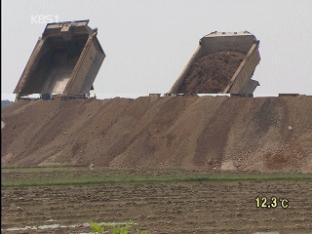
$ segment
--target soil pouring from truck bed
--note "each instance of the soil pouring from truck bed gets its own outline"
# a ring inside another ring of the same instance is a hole
[[[195,93],[218,93],[223,91],[226,87],[229,81],[232,77],[245,56],[245,55],[239,52],[231,51],[221,52],[210,54],[206,56],[201,57],[198,61],[194,63],[189,73],[186,78],[178,89],[178,93],[184,93],[188,94]]]

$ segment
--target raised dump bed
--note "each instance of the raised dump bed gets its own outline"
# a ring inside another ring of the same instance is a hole
[[[200,40],[199,46],[184,70],[171,89],[170,93],[182,93],[186,94],[205,93],[227,93],[243,95],[251,95],[259,84],[257,81],[251,79],[255,69],[260,60],[260,55],[258,50],[259,42],[255,36],[246,31],[244,32],[235,33],[214,32],[207,35]]]
[[[38,40],[19,81],[14,91],[18,97],[25,96],[32,94],[40,94],[43,98],[54,95],[71,96],[83,96],[88,95],[100,67],[105,56],[105,54],[96,36],[98,30],[92,29],[88,26],[88,19],[81,21],[72,21],[47,24],[42,36]]]

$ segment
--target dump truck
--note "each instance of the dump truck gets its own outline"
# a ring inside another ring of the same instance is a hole
[[[34,94],[38,94],[44,99],[50,99],[53,95],[68,97],[87,97],[93,87],[93,83],[98,72],[105,57],[105,54],[97,38],[97,29],[92,29],[88,26],[89,20],[80,20],[78,21],[71,21],[52,23],[47,24],[42,35],[38,40],[26,65],[18,83],[14,91],[18,98]]]
[[[206,93],[228,93],[232,95],[247,96],[252,95],[257,86],[259,86],[259,82],[251,79],[256,67],[260,61],[259,42],[254,35],[246,31],[242,32],[219,32],[215,31],[201,38],[198,47],[182,73],[172,87],[169,93],[174,94],[189,94],[187,95]]]

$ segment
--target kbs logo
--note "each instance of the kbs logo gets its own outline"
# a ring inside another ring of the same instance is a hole
[[[40,14],[36,15],[31,15],[30,22],[31,20],[31,24],[46,24],[54,22],[58,22],[59,21],[59,17],[58,15],[46,14]]]

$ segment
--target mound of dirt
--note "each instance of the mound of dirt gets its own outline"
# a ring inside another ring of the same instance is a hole
[[[178,88],[177,91],[179,93],[191,94],[192,93],[218,93],[223,91],[226,87],[245,56],[244,54],[237,52],[231,51],[226,52],[220,52],[201,57],[192,66],[189,73]]]
[[[2,119],[5,123],[2,133],[2,143],[1,158],[4,166],[67,165],[88,165],[92,163],[96,166],[115,168],[173,168],[213,170],[217,169],[247,171],[253,170],[260,171],[291,171],[312,172],[312,96],[251,98],[243,97],[213,97],[177,96],[154,99],[147,97],[142,97],[134,100],[130,99],[118,98],[106,100],[86,100],[20,101],[2,110]]]

